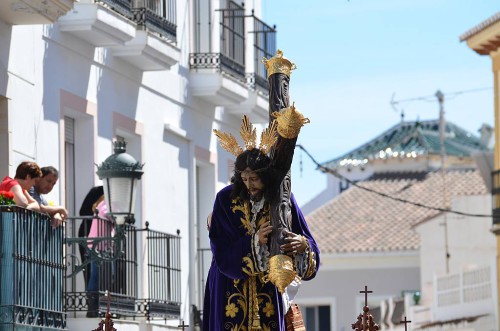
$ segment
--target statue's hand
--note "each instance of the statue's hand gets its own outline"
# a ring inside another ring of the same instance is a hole
[[[257,232],[259,240],[259,244],[262,245],[267,244],[268,240],[268,236],[272,231],[272,226],[271,226],[269,221],[267,221],[262,224]]]
[[[281,250],[287,255],[292,256],[296,254],[301,253],[305,251],[307,247],[307,240],[304,236],[296,234],[292,232],[288,231],[286,231],[286,235],[285,239],[284,239],[286,243],[280,246]]]

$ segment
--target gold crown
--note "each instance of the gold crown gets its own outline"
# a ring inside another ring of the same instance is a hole
[[[243,152],[243,148],[238,143],[236,139],[232,134],[228,134],[213,128],[213,133],[217,136],[222,148],[237,157]],[[263,154],[267,155],[278,138],[277,133],[277,123],[274,119],[272,122],[261,134],[259,149]],[[240,131],[240,135],[244,142],[246,150],[253,150],[256,146],[256,130],[253,126],[248,117],[244,114],[242,121],[242,125]]]
[[[274,117],[278,123],[278,128],[277,128],[279,135],[285,138],[290,139],[296,138],[298,135],[302,126],[305,124],[310,123],[309,119],[304,117],[303,114],[296,110],[294,102],[291,107],[281,109],[281,111],[276,111],[271,114]]]
[[[266,66],[267,72],[267,77],[269,77],[273,74],[278,73],[282,73],[290,77],[291,71],[297,69],[296,65],[287,59],[283,57],[283,52],[278,49],[275,56],[269,59],[263,58],[262,61]]]

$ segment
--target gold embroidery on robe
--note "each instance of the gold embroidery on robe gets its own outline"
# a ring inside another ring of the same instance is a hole
[[[241,331],[249,331],[258,329],[265,331],[276,330],[277,326],[275,321],[263,322],[260,316],[264,316],[268,319],[276,314],[276,308],[273,303],[271,295],[264,292],[264,287],[266,283],[265,273],[256,271],[255,263],[257,262],[253,247],[254,243],[252,237],[252,244],[251,255],[243,257],[242,264],[242,269],[249,277],[244,280],[234,280],[233,284],[235,291],[233,294],[227,293],[228,296],[225,308],[225,316],[236,321],[227,321],[224,326],[226,330]],[[269,207],[267,202],[261,212],[261,217],[257,219],[254,227],[252,224],[249,202],[243,202],[239,199],[233,199],[231,209],[234,214],[238,211],[243,212],[243,217],[240,218],[242,225],[246,230],[246,234],[253,237],[257,229],[265,222],[269,220]],[[248,319],[247,326],[242,322]]]

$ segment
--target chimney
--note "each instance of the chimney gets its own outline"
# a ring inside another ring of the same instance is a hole
[[[480,137],[481,145],[482,145],[488,148],[493,148],[494,142],[494,138],[493,140],[494,134],[494,128],[488,124],[484,123],[483,123],[481,127],[478,131],[480,132]]]

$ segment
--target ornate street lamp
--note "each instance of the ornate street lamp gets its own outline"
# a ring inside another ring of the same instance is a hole
[[[103,182],[104,193],[108,211],[118,226],[123,226],[126,222],[132,225],[135,221],[133,216],[135,201],[135,197],[137,182],[141,177],[143,173],[142,169],[143,165],[138,162],[130,155],[125,153],[126,141],[114,141],[114,154],[110,156],[98,167],[97,174]]]
[[[73,271],[69,276],[74,276],[92,261],[99,262],[117,260],[123,253],[123,246],[125,238],[125,223],[132,224],[135,222],[134,215],[134,210],[137,182],[141,177],[143,173],[142,169],[143,165],[138,162],[130,155],[125,153],[126,141],[114,141],[114,153],[98,166],[97,174],[103,182],[104,197],[108,211],[107,215],[115,224],[115,233],[108,236],[88,238],[87,237],[67,238],[66,241],[67,245],[77,244],[84,248],[87,258],[83,263],[75,267]]]

